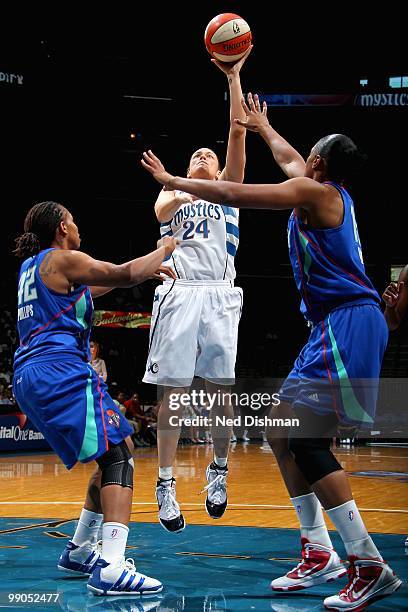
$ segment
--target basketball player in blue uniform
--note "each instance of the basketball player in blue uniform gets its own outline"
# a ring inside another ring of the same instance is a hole
[[[392,331],[396,330],[402,323],[408,311],[408,265],[401,270],[399,275],[398,282],[391,282],[385,290],[382,297],[386,305],[386,308],[384,314],[389,330]]]
[[[84,463],[96,460],[97,468],[90,480],[86,499],[75,534],[59,559],[59,570],[89,576],[88,589],[98,595],[136,594],[155,593],[163,590],[160,582],[136,571],[133,560],[124,558],[133,494],[133,447],[130,437],[132,431],[109,395],[105,384],[90,365],[89,338],[92,326],[93,297],[104,294],[116,287],[130,287],[152,277],[163,280],[162,274],[173,278],[172,270],[163,267],[162,262],[175,248],[176,240],[167,236],[153,253],[120,265],[95,260],[79,251],[80,239],[77,227],[70,212],[63,205],[53,202],[42,202],[31,208],[25,219],[24,234],[16,240],[16,255],[23,259],[18,281],[18,329],[20,344],[15,354],[13,390],[19,406],[41,432],[69,470],[79,461]],[[97,552],[96,539],[102,524],[102,553]]]
[[[366,529],[352,495],[346,474],[330,449],[330,440],[339,422],[356,425],[373,423],[374,419],[379,374],[388,336],[387,326],[379,306],[381,299],[365,273],[353,202],[343,183],[354,172],[358,156],[356,146],[348,137],[336,134],[322,138],[313,147],[305,164],[299,154],[271,128],[266,116],[266,106],[261,110],[258,98],[249,96],[249,107],[243,102],[247,119],[238,123],[260,133],[269,144],[276,159],[291,178],[280,184],[244,185],[223,181],[215,182],[175,177],[167,173],[159,159],[150,151],[143,156],[142,165],[167,189],[188,189],[191,194],[226,205],[233,201],[235,207],[280,210],[293,209],[288,224],[289,253],[295,280],[301,296],[301,310],[311,327],[310,339],[302,350],[280,392],[281,405],[273,416],[293,416],[292,410],[301,423],[299,434],[293,427],[287,439],[276,439],[271,441],[282,474],[301,523],[302,560],[294,570],[272,582],[272,589],[280,591],[296,591],[346,575],[346,569],[333,549],[324,521],[321,504],[342,537],[349,559],[349,583],[339,594],[325,599],[324,606],[331,610],[361,610],[378,598],[391,594],[401,585],[401,581],[383,559]]]
[[[189,162],[187,183],[183,190],[161,191],[155,204],[156,216],[161,225],[161,236],[175,236],[179,241],[179,247],[164,264],[174,271],[177,280],[166,282],[156,289],[153,306],[149,353],[143,382],[166,387],[158,418],[158,453],[159,471],[156,493],[159,509],[159,521],[166,530],[177,533],[184,529],[185,522],[176,498],[173,468],[181,427],[170,426],[170,419],[182,413],[169,408],[169,398],[189,390],[195,375],[206,381],[207,391],[216,395],[218,389],[227,394],[234,381],[238,330],[242,306],[242,289],[233,286],[236,275],[234,261],[239,242],[238,210],[230,206],[215,205],[209,200],[194,198],[188,191],[188,180],[196,177],[215,181],[223,178],[242,183],[245,166],[245,129],[233,123],[233,118],[238,115],[245,118],[241,103],[240,70],[250,50],[234,66],[213,61],[226,75],[229,83],[231,124],[228,143],[225,169],[221,168],[217,155],[211,149],[203,147],[194,153]],[[212,431],[214,443],[214,460],[207,468],[206,509],[211,518],[218,519],[224,514],[227,504],[226,479],[228,474],[227,461],[232,428],[220,426]],[[234,417],[231,402],[221,401],[212,408],[211,418],[218,416]]]
[[[385,290],[382,297],[386,305],[384,314],[389,330],[394,331],[398,329],[406,317],[408,310],[408,264],[401,271],[397,282],[391,282]],[[408,547],[408,536],[405,541],[405,546]]]

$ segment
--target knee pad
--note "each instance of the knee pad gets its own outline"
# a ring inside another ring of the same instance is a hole
[[[101,487],[109,485],[117,485],[133,489],[133,483],[134,463],[133,458],[125,441],[122,441],[119,445],[110,445],[109,450],[96,460],[102,472],[101,483]]]
[[[319,480],[333,472],[342,469],[340,465],[330,449],[330,438],[303,438],[289,437],[289,448],[294,455],[296,464],[308,483],[312,485]]]

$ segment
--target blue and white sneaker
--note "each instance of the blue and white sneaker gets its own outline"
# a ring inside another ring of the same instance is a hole
[[[75,575],[90,576],[92,573],[100,556],[100,552],[96,544],[94,545],[89,542],[82,546],[77,546],[70,540],[67,545],[60,558],[58,564],[58,569],[65,572]]]
[[[125,559],[124,557],[115,563],[109,564],[101,558],[97,562],[96,566],[91,576],[88,581],[87,588],[95,595],[150,595],[161,592],[163,588],[162,583],[155,579],[149,577],[137,572],[133,559]]]

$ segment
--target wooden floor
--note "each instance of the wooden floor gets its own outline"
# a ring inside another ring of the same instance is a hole
[[[204,509],[205,494],[198,495],[205,484],[205,468],[211,460],[213,451],[211,446],[188,446],[179,448],[174,474],[177,479],[177,497],[187,521],[192,524],[201,524],[270,527],[298,527],[298,522],[279,473],[275,459],[268,446],[258,442],[232,445],[229,463],[228,489],[229,499],[228,510],[222,519],[216,522],[210,519]],[[54,454],[45,454],[18,456],[0,456],[0,517],[65,518],[78,517],[84,499],[87,481],[94,466],[79,464],[69,473]],[[384,533],[408,533],[408,448],[339,447],[336,452],[337,458],[350,475],[352,489],[369,531]],[[135,450],[136,478],[132,521],[157,522],[157,509],[155,499],[155,487],[157,475],[155,448]],[[351,475],[356,472],[374,472],[370,477]],[[378,472],[390,472],[382,477]]]

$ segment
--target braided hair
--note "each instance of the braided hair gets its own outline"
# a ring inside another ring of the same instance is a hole
[[[16,239],[16,247],[13,252],[18,257],[24,259],[35,255],[45,248],[49,247],[55,238],[55,232],[63,218],[65,210],[61,204],[53,201],[45,201],[37,204],[32,207],[27,214],[24,223],[24,233]]]

